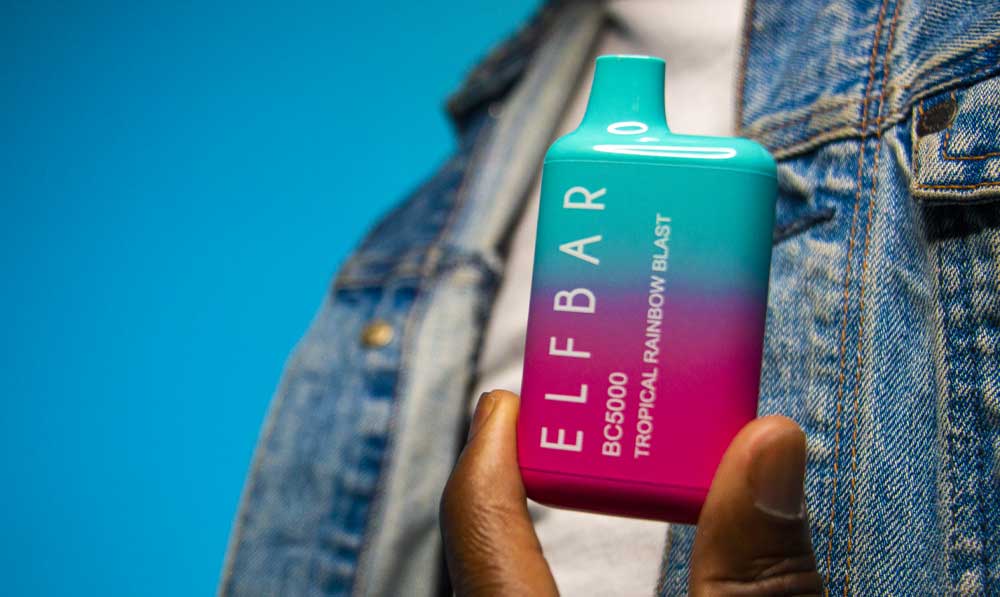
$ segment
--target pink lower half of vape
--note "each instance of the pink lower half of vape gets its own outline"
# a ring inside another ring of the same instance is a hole
[[[519,461],[530,498],[561,507],[680,522],[695,522],[722,455],[737,432],[756,415],[765,303],[737,294],[687,294],[675,292],[653,298],[650,292],[595,294],[595,314],[552,311],[554,290],[542,288],[533,296],[518,434]]]

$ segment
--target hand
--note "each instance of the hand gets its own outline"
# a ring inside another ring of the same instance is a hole
[[[701,513],[691,558],[690,595],[821,595],[822,582],[816,568],[805,512],[803,485],[805,469],[805,436],[795,423],[785,417],[771,416],[752,421],[735,437],[722,460]],[[472,423],[467,444],[443,492],[440,517],[449,574],[457,597],[508,595],[548,596],[559,594],[530,520],[516,456],[516,422],[520,399],[510,392],[494,391],[481,396]]]

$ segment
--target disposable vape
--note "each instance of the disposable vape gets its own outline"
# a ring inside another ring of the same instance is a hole
[[[518,432],[518,458],[529,497],[549,505],[627,516],[690,523],[695,522],[724,451],[739,429],[756,416],[765,317],[776,184],[775,162],[764,148],[748,139],[671,134],[664,109],[664,61],[639,55],[598,57],[586,113],[579,127],[550,146],[544,161]]]

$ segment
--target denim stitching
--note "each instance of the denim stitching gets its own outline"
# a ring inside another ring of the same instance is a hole
[[[992,587],[995,577],[990,574],[991,568],[991,551],[987,547],[989,542],[988,507],[984,490],[980,489],[978,493],[980,524],[980,532],[984,546],[981,555],[984,573],[984,593],[993,594]],[[990,437],[987,425],[987,418],[980,409],[980,416],[975,417],[978,424],[978,435],[980,439],[977,443],[979,463],[979,479],[989,479],[991,475],[987,467],[989,461],[985,446],[985,438]],[[978,372],[976,387],[980,393],[979,408],[983,408],[983,381],[984,368],[981,364],[974,369]],[[988,251],[986,257],[987,261],[993,257],[993,251]],[[980,351],[975,353],[981,362],[984,357]],[[994,291],[1000,290],[1000,285],[996,285],[994,277]],[[980,325],[990,326],[989,322],[984,322]],[[990,284],[988,277],[984,284]]]
[[[853,536],[853,519],[856,505],[858,416],[860,405],[860,391],[863,361],[865,314],[865,276],[867,269],[870,245],[871,224],[874,218],[875,200],[877,192],[880,155],[883,135],[880,128],[877,134],[873,163],[872,180],[868,206],[864,245],[859,283],[859,315],[858,336],[856,350],[856,366],[853,408],[851,448],[851,463],[846,565],[843,594],[847,595],[852,568]],[[886,88],[890,67],[890,60],[901,1],[897,1],[891,22],[883,66],[882,90],[879,100],[879,114],[883,108],[886,96]]]
[[[861,100],[847,98],[839,99],[837,103],[807,113],[792,119],[783,120],[779,119],[771,125],[764,125],[758,128],[762,132],[768,132],[783,129],[806,120],[816,115],[824,114],[860,101],[871,102],[876,98],[866,96]],[[911,88],[907,85],[897,85],[889,83],[886,90],[898,90],[911,93],[911,102],[921,98],[924,92],[933,92],[958,82],[964,81],[974,77],[986,71],[997,68],[997,64],[986,64],[960,77],[954,78],[933,86]],[[839,124],[815,131],[809,138],[849,125]],[[984,51],[989,50],[1000,44],[1000,38],[976,51]],[[891,116],[900,116],[906,109],[905,105],[899,110],[895,110],[887,113],[886,120]],[[849,128],[857,130],[859,126],[853,126]]]
[[[771,152],[779,159],[805,152],[830,141],[847,138],[856,135],[864,136],[876,132],[874,128],[870,131],[860,130],[860,126],[853,126],[847,123],[842,123],[817,132],[801,140],[785,145],[768,145]],[[998,68],[996,64],[988,66],[964,75],[950,79],[932,87],[925,88],[911,97],[900,110],[893,110],[880,120],[872,123],[887,128],[902,121],[905,116],[905,112],[925,96],[957,84],[966,83],[983,71]],[[891,83],[889,89],[896,89]]]
[[[968,81],[986,72],[998,69],[998,65],[991,63],[982,66],[959,77],[951,78],[933,85],[912,88],[907,85],[888,84],[887,91],[900,90],[909,94],[910,98],[897,110],[891,110],[881,119],[870,122],[880,127],[894,124],[903,118],[907,110],[914,104],[928,95],[957,84]],[[837,137],[829,137],[829,133],[838,133],[847,136],[855,134],[862,135],[874,133],[866,131],[868,124],[854,125],[847,123],[840,123],[811,132],[803,139],[787,145],[768,145],[772,152],[783,156],[803,151],[817,144]],[[795,117],[764,125],[755,128],[752,123],[742,129],[743,134],[760,139],[764,134],[778,132],[819,115],[825,114],[861,101],[870,103],[874,98],[860,100],[852,99],[840,99],[834,104],[823,107]],[[1000,39],[976,50],[981,51],[989,50],[1000,45]],[[928,186],[924,188],[971,188],[962,186]],[[989,184],[975,186],[995,186]]]
[[[413,306],[404,325],[403,338],[413,340],[413,331],[426,312],[431,300],[423,297],[432,296],[435,290],[433,283],[450,256],[448,243],[454,228],[465,210],[471,193],[470,186],[475,178],[473,174],[479,171],[478,165],[493,144],[499,124],[493,119],[477,144],[472,151],[465,174],[456,192],[455,199],[447,218],[427,251]],[[368,540],[372,533],[372,522],[380,509],[387,471],[387,464],[395,457],[396,443],[395,426],[399,417],[400,402],[395,395],[398,390],[394,389],[394,401],[387,434],[390,440],[383,457],[378,474],[378,479],[371,506],[366,514],[364,547],[358,558],[359,564],[356,568],[350,592],[353,595],[365,590],[364,586],[358,583],[359,577],[368,566],[365,558],[369,555],[372,541]],[[411,368],[408,363],[412,351],[403,348],[396,388],[405,387],[406,377]],[[530,116],[528,112],[513,113],[512,127],[523,128],[523,124]],[[541,94],[541,88],[531,90],[533,95],[527,98],[533,100]],[[489,274],[493,273],[484,267]]]
[[[988,548],[990,531],[987,514],[989,510],[984,483],[989,483],[992,474],[987,468],[987,418],[982,411],[982,391],[984,379],[983,354],[976,348],[960,341],[963,336],[974,337],[984,323],[977,309],[976,292],[981,285],[996,282],[993,278],[982,279],[977,275],[982,257],[976,253],[975,218],[957,216],[948,228],[959,232],[961,240],[946,244],[942,241],[934,245],[937,267],[938,301],[945,354],[943,360],[947,383],[944,406],[944,447],[942,464],[946,473],[943,502],[947,504],[950,531],[943,537],[950,592],[975,591],[979,594],[994,595],[991,586],[995,578],[990,575],[991,552]],[[962,544],[969,539],[962,532],[971,532],[978,550],[981,575],[976,574],[975,563],[954,561],[953,552],[963,554]],[[955,521],[968,520],[970,514],[963,509],[956,497],[971,491],[978,524],[973,528],[959,530]],[[978,476],[971,484],[954,463],[956,459],[975,459],[974,472]],[[967,409],[972,411],[971,424],[975,426],[975,432],[971,434],[962,429],[964,423],[958,419]],[[943,273],[946,261],[955,264],[950,277],[953,288],[949,290]],[[966,582],[971,572],[973,578],[981,577],[981,584],[972,589]],[[946,307],[952,302],[961,306],[958,313]],[[970,258],[957,258],[968,254]]]
[[[940,150],[943,159],[954,161],[977,161],[1000,156],[1000,151],[995,151],[983,154],[971,155],[954,155],[949,153],[948,148],[950,141],[950,130],[945,130],[945,138]],[[955,96],[953,92],[951,96]]]
[[[972,406],[976,415],[974,419],[977,439],[973,441],[977,459],[976,466],[979,483],[990,478],[986,465],[987,460],[984,445],[989,436],[986,425],[986,418],[982,411],[984,382],[983,378],[984,368],[982,364],[983,354],[977,350],[971,349],[966,352],[967,357],[971,362],[968,368],[973,379],[969,390]],[[984,489],[978,484],[974,488],[979,520],[979,535],[978,539],[981,543],[980,558],[983,574],[983,594],[990,594],[990,553],[988,546],[987,506],[985,502]],[[981,281],[977,273],[984,265],[976,262],[982,257],[975,256],[972,261],[964,263],[972,270],[964,278],[970,286],[963,294],[966,300],[966,313],[975,314],[971,324],[967,326],[966,333],[974,336],[977,330],[981,329],[984,323],[977,311],[976,291],[980,285],[990,283]],[[988,236],[984,235],[984,240],[988,242]]]
[[[755,133],[767,133],[784,129],[819,115],[826,114],[851,105],[863,102],[872,103],[875,97],[858,99],[847,98],[831,99],[832,103],[828,105],[788,119],[782,119],[779,114],[770,116],[776,118],[775,122],[758,126]],[[906,85],[894,85],[890,82],[886,87],[886,91],[895,90],[909,91],[911,95],[911,102],[921,99],[924,92],[932,93],[936,91],[977,76],[989,70],[997,68],[997,64],[987,64],[962,76],[950,79],[932,87],[920,87],[913,89]],[[860,133],[864,132],[865,125],[851,126],[845,123],[830,126],[814,131],[803,143],[807,142],[813,138],[840,128],[847,127]],[[882,117],[868,122],[877,125],[890,122],[894,118],[901,117],[907,108],[905,104],[898,110],[893,110]],[[1000,40],[983,47],[980,51],[987,50],[1000,44]],[[755,127],[751,124],[745,128],[749,130]]]
[[[1000,186],[1000,181],[995,181],[989,180],[976,183],[962,184],[931,184],[917,183],[915,187],[925,189],[952,189],[956,190],[980,188],[987,187]]]
[[[888,85],[888,89],[893,91],[897,90],[910,91],[916,100],[917,95],[927,92],[934,92],[946,88],[954,83],[964,81],[985,71],[996,68],[998,65],[994,63],[989,63],[962,75],[933,85],[912,88],[907,85],[898,85],[891,83]],[[940,68],[951,63],[968,57],[972,51],[964,54],[953,56],[937,64],[935,68]],[[993,49],[1000,44],[1000,38],[999,38],[980,48],[975,48],[974,52],[981,52]]]
[[[995,151],[982,154],[963,156],[950,154],[948,150],[950,143],[950,128],[945,130],[945,137],[940,152],[943,159],[955,161],[975,161],[1000,156],[1000,151]],[[957,103],[954,90],[949,93],[952,102]],[[921,103],[920,110],[923,115],[923,103]]]
[[[942,361],[946,369],[944,376],[948,380],[948,369],[952,368],[948,357],[950,353],[950,338],[947,331],[951,326],[949,313],[943,302],[940,302],[942,333],[944,337],[943,343],[945,352]],[[936,247],[938,293],[943,293],[947,287],[944,280],[944,268],[942,255],[943,251],[943,243],[939,243]],[[946,403],[944,416],[948,426],[944,431],[944,441],[947,446],[943,456],[944,464],[950,474],[952,467],[948,466],[948,460],[952,455],[949,431],[951,424],[949,417],[950,409]],[[946,574],[951,575],[950,551],[946,550],[945,557]],[[953,482],[949,473],[947,486],[950,491]],[[953,508],[949,507],[949,515],[954,516]],[[951,494],[947,496],[949,502],[953,502]]]
[[[950,557],[956,542],[956,530],[954,522],[961,517],[960,507],[956,498],[959,472],[957,466],[948,466],[948,499],[951,530],[945,537],[945,545],[948,555],[948,564],[947,571],[950,583],[960,580],[959,569]],[[962,391],[961,385],[957,389],[949,382],[949,395],[945,403],[947,427],[945,435],[946,441],[946,459],[954,458],[960,451],[954,431],[958,426],[954,419],[955,410],[959,407],[953,403],[961,400],[955,394]],[[948,373],[962,374],[958,371],[963,367],[960,363],[951,364],[957,350],[954,344],[954,334],[966,331],[961,329],[962,323],[953,318],[948,308],[944,306],[945,328],[944,333],[946,337],[945,345],[947,352],[944,359],[948,366]],[[959,283],[963,285],[949,298],[964,298],[969,296],[970,292],[963,283],[967,276],[965,271],[958,276]],[[939,271],[944,269],[941,260],[944,245],[938,247]],[[963,307],[967,314],[970,306],[967,301],[963,300]],[[964,266],[966,260],[957,260],[956,268]]]
[[[941,184],[920,182],[921,167],[919,145],[921,141],[917,140],[913,146],[914,177],[915,181],[914,188],[919,189],[964,190],[1000,186],[1000,180],[983,180],[973,183],[965,183]],[[949,130],[945,130],[945,139],[939,148],[939,155],[943,160],[958,161],[975,161],[1000,156],[1000,152],[992,152],[985,154],[970,156],[954,156],[948,153],[947,146],[950,140]],[[921,101],[917,107],[918,114],[923,117],[925,101]],[[950,96],[955,99],[954,90]]]
[[[950,144],[950,130],[945,130],[945,138],[940,150],[943,159],[953,161],[977,161],[1000,156],[1000,151],[995,151],[983,154],[971,155],[954,155],[949,153],[948,148]]]
[[[426,309],[427,301],[420,299],[428,294],[435,267],[440,260],[441,246],[450,228],[466,201],[467,187],[485,147],[489,145],[495,130],[495,122],[490,122],[488,130],[480,131],[477,142],[471,153],[462,181],[457,190],[447,219],[427,250],[411,308],[404,321],[401,337],[400,363],[392,394],[393,408],[387,425],[386,436],[389,440],[379,464],[378,477],[365,518],[362,547],[357,555],[357,561],[348,591],[348,595],[355,595],[362,587],[358,584],[359,578],[367,566],[366,558],[370,549],[373,517],[378,513],[385,482],[386,464],[394,455],[393,451],[396,425],[399,411],[398,388],[403,386],[408,370],[408,354],[412,354],[412,350],[405,350],[413,340],[413,330],[416,322]]]
[[[842,425],[843,393],[845,374],[844,368],[845,364],[846,334],[850,291],[851,269],[858,214],[862,189],[865,143],[863,138],[860,146],[857,173],[857,188],[852,216],[844,279],[843,308],[840,339],[838,388],[836,402],[835,445],[834,449],[830,508],[830,520],[828,532],[826,552],[826,571],[824,583],[824,594],[829,597],[829,583],[832,572],[832,544],[836,521],[836,509],[839,451],[840,451],[840,430]],[[878,48],[888,0],[882,0],[878,20],[876,24],[869,63],[869,75],[862,104],[862,129],[867,125],[868,113],[868,98],[872,90],[878,54]]]
[[[978,505],[980,540],[983,544],[983,548],[980,553],[983,570],[984,589],[988,592],[990,581],[990,558],[988,545],[988,532],[984,492],[978,488],[976,492]],[[983,445],[988,435],[986,428],[985,417],[978,415],[975,419],[977,423],[977,436],[980,440],[976,442],[978,476],[980,480],[988,479],[986,468],[986,453]],[[975,387],[980,399],[982,392],[982,366],[978,364],[973,368],[977,375]],[[970,295],[970,302],[973,300]]]
[[[940,151],[942,159],[952,161],[976,161],[994,157],[1000,156],[1000,151],[995,151],[982,154],[970,155],[954,155],[949,152],[950,138],[950,126],[945,132],[945,136]],[[918,106],[918,113],[921,119],[924,117],[925,110],[924,107],[925,102],[921,101]],[[957,102],[955,91],[950,91],[950,97],[953,102]]]

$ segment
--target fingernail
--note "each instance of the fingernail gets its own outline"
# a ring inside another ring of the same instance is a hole
[[[490,392],[483,392],[480,396],[473,416],[468,435],[467,442],[471,440],[482,427],[485,422],[494,409],[496,401],[496,397]]]
[[[806,459],[804,434],[796,428],[785,428],[784,430],[765,434],[759,438],[751,452],[750,483],[755,505],[761,511],[769,515],[784,519],[792,520],[801,519],[804,515],[804,484]]]

